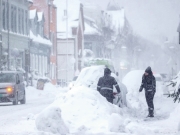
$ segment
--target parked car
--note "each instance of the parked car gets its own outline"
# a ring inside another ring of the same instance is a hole
[[[77,80],[74,83],[74,87],[82,85],[89,87],[94,90],[97,90],[97,85],[99,78],[103,76],[104,74],[104,70],[105,66],[104,65],[101,65],[97,66],[93,66],[87,67],[83,69],[82,70],[78,76]],[[111,74],[117,81],[120,87],[121,91],[121,93],[116,95],[115,94],[114,104],[118,105],[118,106],[122,107],[127,105],[126,100],[127,89],[125,85],[119,81],[116,74],[115,73],[111,73]],[[117,92],[115,88],[113,89],[114,93],[118,93]]]
[[[11,102],[14,104],[12,105],[17,105],[20,100],[21,105],[26,103],[26,96],[24,80],[24,76],[22,72],[14,71],[1,71],[0,74],[0,102]]]

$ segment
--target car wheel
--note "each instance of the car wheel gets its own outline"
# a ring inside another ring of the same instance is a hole
[[[13,105],[17,105],[18,103],[18,93],[16,93],[15,98],[14,102],[13,100]]]
[[[26,102],[26,95],[24,90],[24,95],[22,100],[20,100],[21,105],[22,104],[25,104]]]

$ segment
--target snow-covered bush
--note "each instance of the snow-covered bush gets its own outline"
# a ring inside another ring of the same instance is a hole
[[[38,130],[46,132],[49,132],[55,134],[59,134],[64,135],[68,133],[69,131],[68,127],[65,124],[61,116],[61,111],[59,107],[51,106],[49,107],[44,110],[39,114],[38,115],[35,122],[36,122],[36,126]]]
[[[169,95],[168,96],[168,97],[172,97],[174,100],[174,102],[178,101],[180,104],[180,71],[175,78],[171,80],[169,84],[166,86],[170,88],[168,89],[171,89],[171,91]]]

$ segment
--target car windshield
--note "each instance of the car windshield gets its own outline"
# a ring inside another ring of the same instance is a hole
[[[16,78],[15,80],[15,74],[11,73],[0,73],[0,83],[8,83],[12,82],[10,83],[15,82]]]

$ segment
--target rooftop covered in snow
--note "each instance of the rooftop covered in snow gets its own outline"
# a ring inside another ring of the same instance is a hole
[[[80,1],[78,0],[68,0],[68,5],[67,7],[66,5],[66,0],[55,0],[54,3],[56,5],[57,9],[57,32],[61,33],[60,35],[65,38],[66,36],[65,32],[67,31],[67,24],[68,26],[68,37],[72,37],[71,31],[72,29],[72,27],[78,27],[78,23],[80,7]],[[66,20],[68,19],[68,24]],[[66,10],[66,6],[67,8]],[[64,32],[64,36],[63,34]]]
[[[35,42],[42,43],[42,44],[51,46],[52,44],[50,40],[44,38],[39,35],[35,36],[37,35],[34,35],[32,31],[30,29],[30,38]]]

